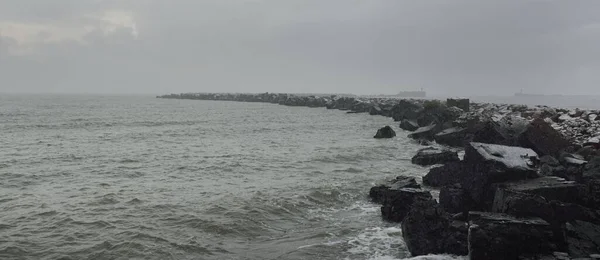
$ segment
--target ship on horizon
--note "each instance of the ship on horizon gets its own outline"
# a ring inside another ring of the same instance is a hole
[[[422,98],[426,97],[426,92],[425,92],[422,87],[420,90],[416,91],[401,91],[395,96],[404,97],[409,97]]]

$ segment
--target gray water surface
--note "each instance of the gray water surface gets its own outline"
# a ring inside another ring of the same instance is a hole
[[[389,118],[318,108],[288,107],[271,104],[159,99],[141,96],[117,97],[89,96],[13,96],[0,97],[0,259],[149,259],[395,259],[408,257],[398,225],[381,222],[379,207],[369,202],[367,196],[369,188],[376,183],[399,175],[423,176],[427,169],[412,165],[409,160],[420,147],[405,137],[407,133],[397,129],[398,137],[388,141],[371,138],[378,128],[388,124],[397,127]]]

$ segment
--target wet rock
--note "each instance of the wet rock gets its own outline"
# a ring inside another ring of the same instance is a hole
[[[419,127],[419,125],[414,121],[412,121],[405,119],[400,123],[400,128],[407,131],[414,131],[418,129]]]
[[[596,254],[600,253],[600,227],[599,225],[584,221],[577,221],[566,223],[567,234],[568,252],[570,256],[575,257],[588,257],[592,254]]]
[[[449,162],[455,162],[460,160],[457,152],[445,149],[441,149],[432,147],[427,147],[429,148],[424,148],[419,150],[416,155],[412,158],[411,162],[418,165],[425,166],[448,163]]]
[[[439,144],[441,144],[455,147],[459,147],[464,146],[467,139],[468,132],[466,128],[458,127],[453,127],[444,130],[438,133],[434,136],[434,140]]]
[[[434,124],[429,126],[419,128],[412,133],[408,135],[409,138],[418,139],[434,140],[434,136],[438,131],[438,126]]]
[[[577,154],[573,154],[564,152],[562,152],[559,157],[559,162],[563,165],[569,167],[569,166],[578,167],[582,167],[586,165],[587,163],[583,156]]]
[[[470,170],[468,169],[468,165],[461,161],[457,162],[448,163],[442,166],[433,168],[422,178],[424,184],[433,187],[440,187],[450,185],[461,182],[462,179],[470,173]]]
[[[585,146],[578,150],[576,153],[584,158],[584,160],[588,161],[592,159],[593,157],[600,156],[600,150],[593,146],[589,145],[585,145]]]
[[[463,188],[469,192],[473,200],[477,203],[479,208],[484,209],[490,209],[494,195],[494,191],[490,189],[492,184],[497,183],[535,178],[537,175],[535,166],[539,160],[536,153],[530,149],[524,148],[472,142],[465,148],[465,163],[472,166],[467,176],[463,176],[460,182]]]
[[[583,145],[592,147],[596,149],[600,149],[600,136],[596,136],[594,137],[590,137],[592,138],[587,139]]]
[[[591,179],[586,181],[585,183],[580,186],[579,195],[581,200],[581,204],[587,207],[596,209],[600,209],[600,180],[595,179]]]
[[[552,227],[545,221],[539,218],[516,218],[509,215],[497,213],[475,212],[469,214],[470,223],[468,241],[469,239],[469,253],[470,259],[474,260],[517,259],[521,256],[526,255],[538,255],[551,254],[559,249]]]
[[[577,204],[573,203],[569,203],[557,201],[552,201],[548,204],[552,207],[553,213],[553,217],[555,221],[561,223],[572,222],[576,220],[579,220],[596,224],[600,224],[600,211]]]
[[[401,224],[403,237],[407,247],[413,256],[432,254],[442,254],[467,255],[468,251],[467,237],[468,231],[466,223],[454,219],[446,212],[434,200],[415,204]]]
[[[525,132],[520,135],[519,141],[522,146],[530,148],[542,155],[546,155],[559,156],[561,152],[571,145],[560,133],[542,119],[536,119],[530,123]]]
[[[583,171],[582,175],[581,182],[586,183],[592,180],[600,180],[600,157],[594,157],[585,165]]]
[[[433,198],[429,192],[420,189],[408,188],[401,188],[399,189],[391,189],[386,192],[381,210],[382,215],[384,219],[389,221],[396,222],[402,222],[415,203],[433,200]]]
[[[392,118],[396,121],[400,121],[405,119],[410,120],[416,120],[419,114],[423,109],[422,105],[414,101],[404,100],[399,100],[397,104],[394,105],[391,109],[391,114]]]
[[[496,191],[496,196],[497,198],[499,193],[511,191],[537,195],[542,197],[549,201],[573,202],[574,203],[579,201],[579,185],[573,181],[569,181],[559,177],[547,176],[548,177],[543,177],[512,182],[508,182],[495,185]]]
[[[476,127],[472,140],[475,142],[506,145],[514,146],[519,144],[518,139],[521,134],[526,130],[528,123],[524,118],[513,116],[504,116],[495,121],[494,120],[486,122],[481,126]]]
[[[553,221],[554,213],[552,205],[543,197],[535,194],[530,194],[508,189],[498,188],[496,191],[492,208],[492,212],[501,213],[505,213],[519,217],[539,217],[547,221]]]
[[[382,109],[378,106],[372,106],[369,111],[369,114],[372,115],[381,115],[382,113]]]
[[[448,100],[447,98],[446,105],[449,107],[457,107],[467,112],[470,110],[470,100],[468,99],[455,99],[449,98]]]
[[[383,203],[386,197],[390,197],[387,193],[391,190],[396,190],[404,188],[420,189],[421,187],[416,181],[415,177],[410,177],[398,176],[393,180],[385,184],[376,186],[371,188],[369,193],[369,197],[371,198],[373,202],[379,203]]]
[[[471,203],[470,201],[470,197],[460,184],[454,184],[452,185],[445,186],[440,190],[439,199],[439,203],[446,212],[453,213],[460,213],[469,212]]]
[[[385,138],[392,138],[396,136],[396,134],[394,130],[389,126],[385,126],[377,131],[376,135],[373,137],[378,139]]]

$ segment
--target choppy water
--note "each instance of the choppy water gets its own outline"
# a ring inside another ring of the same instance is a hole
[[[377,128],[392,123],[389,118],[316,108],[288,107],[270,104],[156,99],[152,97],[50,96],[4,96],[0,101],[0,259],[401,259],[409,255],[402,241],[399,225],[386,223],[381,220],[378,206],[370,203],[367,198],[368,189],[377,182],[400,175],[422,176],[427,170],[410,164],[409,159],[420,147],[403,137],[407,134],[399,131],[399,138],[375,141],[372,137]]]

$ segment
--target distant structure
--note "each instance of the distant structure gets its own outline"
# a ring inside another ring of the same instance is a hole
[[[514,94],[515,97],[538,97],[545,96],[547,95],[539,94],[532,94],[524,93],[522,89],[521,90],[520,92]]]
[[[422,87],[419,91],[402,91],[397,94],[397,96],[402,97],[409,97],[422,98],[426,97],[426,92],[425,92]]]

